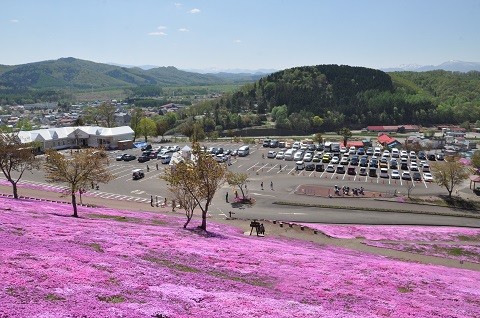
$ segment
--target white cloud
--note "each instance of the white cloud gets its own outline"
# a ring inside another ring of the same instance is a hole
[[[10,22],[13,23],[17,23],[20,21],[16,19],[11,19]]]
[[[155,36],[164,36],[168,35],[164,32],[160,31],[155,31],[157,32],[152,32],[148,33],[148,35]]]
[[[233,42],[235,43],[242,43],[242,40],[238,39]]]
[[[178,30],[178,31],[183,32],[189,32],[189,29],[185,28],[181,28],[179,29]]]
[[[182,4],[180,3],[174,3],[174,5],[178,8],[182,6]]]
[[[168,28],[165,26],[158,26],[157,29],[159,30],[163,30]]]
[[[194,14],[201,12],[200,11],[200,9],[196,8],[193,9],[188,11],[189,13]]]

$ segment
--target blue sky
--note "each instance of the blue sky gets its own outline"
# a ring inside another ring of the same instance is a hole
[[[190,1],[144,0],[0,0],[0,64],[12,65],[68,57],[74,57],[103,63],[108,62],[131,65],[173,66],[184,69],[204,69],[208,68],[227,69],[282,69],[295,66],[325,64],[343,64],[376,68],[397,66],[403,64],[435,65],[450,60],[480,62],[480,0],[329,0],[194,0]]]

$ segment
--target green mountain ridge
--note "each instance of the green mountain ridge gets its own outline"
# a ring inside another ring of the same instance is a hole
[[[229,84],[236,80],[209,74],[201,74],[182,71],[174,67],[161,67],[145,70],[136,67],[132,68],[121,67],[108,64],[98,63],[69,57],[56,60],[43,61],[13,66],[0,65],[0,87],[12,88],[53,89],[122,88],[144,85],[162,85],[167,86]]]

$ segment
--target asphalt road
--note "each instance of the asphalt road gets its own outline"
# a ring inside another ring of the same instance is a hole
[[[370,200],[332,199],[293,194],[293,192],[300,184],[318,184],[329,187],[348,185],[353,188],[363,186],[366,191],[389,192],[406,193],[405,181],[344,175],[334,173],[295,171],[294,162],[266,158],[266,153],[271,149],[260,146],[250,146],[250,156],[233,159],[229,170],[237,172],[246,172],[251,177],[247,187],[248,195],[256,199],[256,203],[250,208],[234,208],[225,202],[226,191],[233,198],[234,189],[225,184],[214,199],[210,212],[213,218],[225,218],[231,210],[236,217],[306,222],[370,224],[421,224],[471,226],[480,227],[479,219],[403,213],[337,209],[326,209],[273,205],[274,201],[289,201],[319,204],[358,206],[364,208],[373,207],[377,208],[411,210],[423,210],[424,206],[416,207],[396,202],[386,202]],[[120,153],[129,153],[138,156],[141,152],[139,148],[125,151],[109,152],[110,162],[109,169],[117,178],[106,185],[101,184],[99,190],[89,189],[90,195],[112,200],[121,200],[149,205],[152,197],[160,203],[168,195],[166,184],[160,177],[167,165],[162,165],[159,160],[153,160],[146,163],[115,161],[115,157]],[[45,180],[43,171],[35,171],[24,175],[22,182],[35,184],[58,191],[66,186],[59,184],[48,184]],[[446,191],[436,185],[422,181],[413,183],[412,195],[435,195]],[[226,149],[238,149],[243,144],[220,143],[206,143],[206,147],[221,146]],[[145,178],[134,181],[131,177],[131,170],[141,167],[145,172]],[[274,185],[274,190],[269,189],[271,180]],[[259,185],[264,181],[264,191]],[[449,209],[444,209],[449,212],[456,212]],[[264,153],[265,159],[261,158]]]

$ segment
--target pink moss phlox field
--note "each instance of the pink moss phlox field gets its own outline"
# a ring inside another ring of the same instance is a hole
[[[0,198],[0,317],[264,317],[480,317],[480,272],[405,262],[335,247],[324,246],[308,242],[270,237],[266,237],[246,236],[237,228],[208,222],[208,228],[215,235],[203,236],[194,231],[181,229],[184,219],[155,213],[79,207],[80,218],[71,218],[71,206]],[[198,220],[193,219],[192,229],[198,225]]]
[[[318,230],[331,237],[348,239],[361,238],[369,240],[413,241],[458,241],[463,240],[467,237],[471,237],[473,240],[480,241],[480,229],[476,228],[448,227],[411,226],[379,225],[330,225],[306,223],[302,225]]]
[[[453,259],[477,263],[480,263],[480,245],[456,244],[434,243],[395,242],[367,241],[365,244],[372,246],[391,249],[419,254]]]

